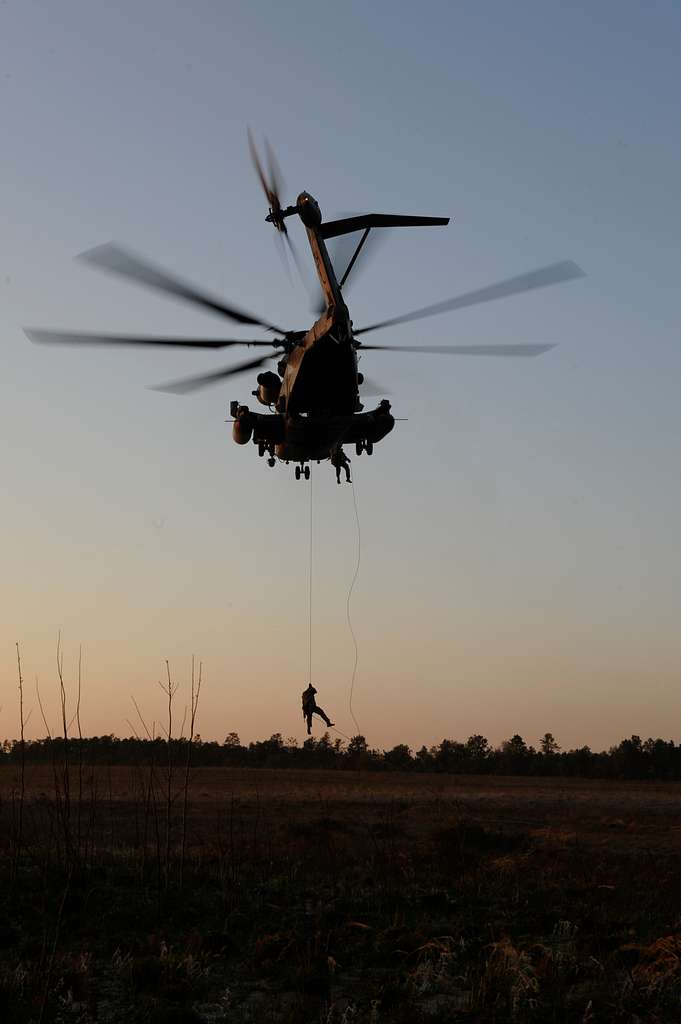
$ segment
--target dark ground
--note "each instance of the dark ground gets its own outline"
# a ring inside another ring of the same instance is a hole
[[[199,769],[192,775],[184,818],[184,768],[175,768],[168,792],[167,767],[71,770],[67,786],[61,766],[56,770],[27,767],[23,809],[16,769],[0,772],[0,1020],[11,1022],[231,1022],[264,1021],[386,1024],[411,1021],[666,1022],[681,1020],[681,784],[347,772]]]

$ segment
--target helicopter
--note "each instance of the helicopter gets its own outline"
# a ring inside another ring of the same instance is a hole
[[[372,230],[400,227],[446,226],[450,217],[364,214],[324,221],[318,201],[307,191],[301,191],[293,205],[281,205],[282,177],[272,151],[266,142],[267,174],[249,130],[248,138],[251,157],[270,209],[266,217],[300,269],[299,257],[287,231],[287,219],[297,216],[305,229],[321,291],[320,315],[309,330],[287,330],[215,297],[112,242],[83,253],[79,258],[96,268],[133,280],[242,325],[257,327],[274,336],[269,339],[168,337],[64,332],[32,328],[24,329],[30,340],[41,343],[174,347],[213,349],[241,346],[274,349],[245,362],[158,386],[156,390],[185,394],[266,365],[270,360],[277,359],[276,372],[270,369],[259,372],[253,398],[269,412],[258,412],[236,400],[230,403],[233,440],[241,446],[252,441],[271,468],[279,462],[295,464],[295,479],[310,478],[310,463],[329,459],[333,465],[347,464],[342,445],[354,445],[356,454],[372,455],[375,446],[391,432],[396,422],[386,397],[373,409],[365,411],[360,390],[366,381],[357,361],[367,350],[502,357],[534,357],[556,347],[551,344],[424,345],[420,346],[365,344],[362,336],[382,329],[582,277],[584,273],[572,260],[559,261],[453,298],[356,329],[344,298],[344,289]],[[342,236],[359,234],[359,240],[341,274],[334,266],[327,243]]]

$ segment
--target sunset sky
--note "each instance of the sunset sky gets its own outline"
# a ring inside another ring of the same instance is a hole
[[[361,529],[361,564],[350,608],[360,650],[353,711],[371,746],[428,744],[481,732],[495,745],[517,731],[535,745],[548,729],[565,748],[585,744],[600,749],[631,733],[681,739],[681,335],[679,324],[681,233],[681,7],[676,3],[349,2],[345,4],[63,0],[58,3],[9,1],[0,6],[0,322],[1,328],[0,738],[18,735],[16,643],[21,645],[30,736],[45,734],[34,696],[37,676],[51,728],[57,725],[55,646],[60,629],[70,700],[82,644],[84,732],[129,735],[135,699],[149,722],[160,719],[166,658],[185,702],[192,654],[203,663],[204,686],[197,727],[204,739],[304,736],[299,694],[307,683],[309,486],[313,487],[313,677],[321,704],[346,735],[355,732],[348,701],[355,652],[345,614],[358,543],[352,488],[337,486],[330,466],[313,466],[311,485],[232,443],[227,404],[250,400],[254,373],[185,398],[146,390],[146,386],[235,362],[248,354],[50,348],[29,343],[22,326],[238,337],[239,327],[73,261],[81,251],[114,239],[247,310],[295,329],[313,320],[306,290],[283,273],[247,149],[246,126],[270,139],[285,175],[287,202],[308,188],[328,216],[357,211],[452,216],[450,227],[392,231],[346,297],[358,327],[562,259],[574,259],[588,275],[581,280],[381,332],[377,344],[552,343],[560,347],[536,359],[497,360],[366,352],[361,369],[387,387],[399,424],[370,458],[352,456]],[[301,225],[290,229],[312,272]]]

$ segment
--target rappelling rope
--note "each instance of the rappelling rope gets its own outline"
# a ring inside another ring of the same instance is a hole
[[[350,615],[350,602],[360,568],[361,558],[361,529],[353,474],[353,479],[351,484],[357,530],[357,560],[354,575],[348,593],[346,608],[347,623],[351,634],[355,650],[355,655],[349,697],[349,710],[355,726],[357,736],[362,732],[353,710],[353,700],[358,661],[358,646]]]
[[[308,680],[312,684],[312,592],[313,570],[313,497],[312,480],[310,480],[309,523],[309,581],[308,594],[309,616],[309,641],[308,664]]]
[[[313,507],[312,480],[310,483],[309,526],[309,584],[308,593],[309,615],[309,681],[312,682],[312,599],[313,591],[312,587],[313,573]],[[349,742],[351,737],[335,726],[330,727]],[[354,672],[357,666],[357,645],[355,641],[355,669],[353,673],[352,685],[354,686]],[[350,709],[352,715],[352,689],[351,687],[350,702]],[[349,594],[348,599],[348,622],[350,623],[349,617]],[[355,580],[359,567],[359,561],[355,573]],[[357,515],[357,508],[355,499],[355,510]]]
[[[356,729],[356,734],[360,734],[361,730],[353,709],[353,699],[358,663],[358,645],[350,614],[350,603],[360,568],[361,560],[361,532],[354,478],[351,483],[357,531],[357,559],[354,573],[348,593],[346,605],[346,618],[353,642],[355,653],[349,696],[349,711]],[[308,678],[312,683],[312,633],[313,561],[313,505],[312,482],[310,481],[309,526],[308,596],[309,624]],[[333,725],[332,729],[350,742],[351,737]]]
[[[345,733],[336,726],[335,725],[330,727],[331,730],[338,733],[341,736],[350,742],[352,738]]]

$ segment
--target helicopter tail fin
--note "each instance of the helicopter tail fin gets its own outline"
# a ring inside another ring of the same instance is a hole
[[[366,214],[322,223],[320,229],[323,238],[327,239],[354,232],[367,230],[371,228],[409,226],[441,226],[449,224],[450,218],[401,215],[371,214]]]

